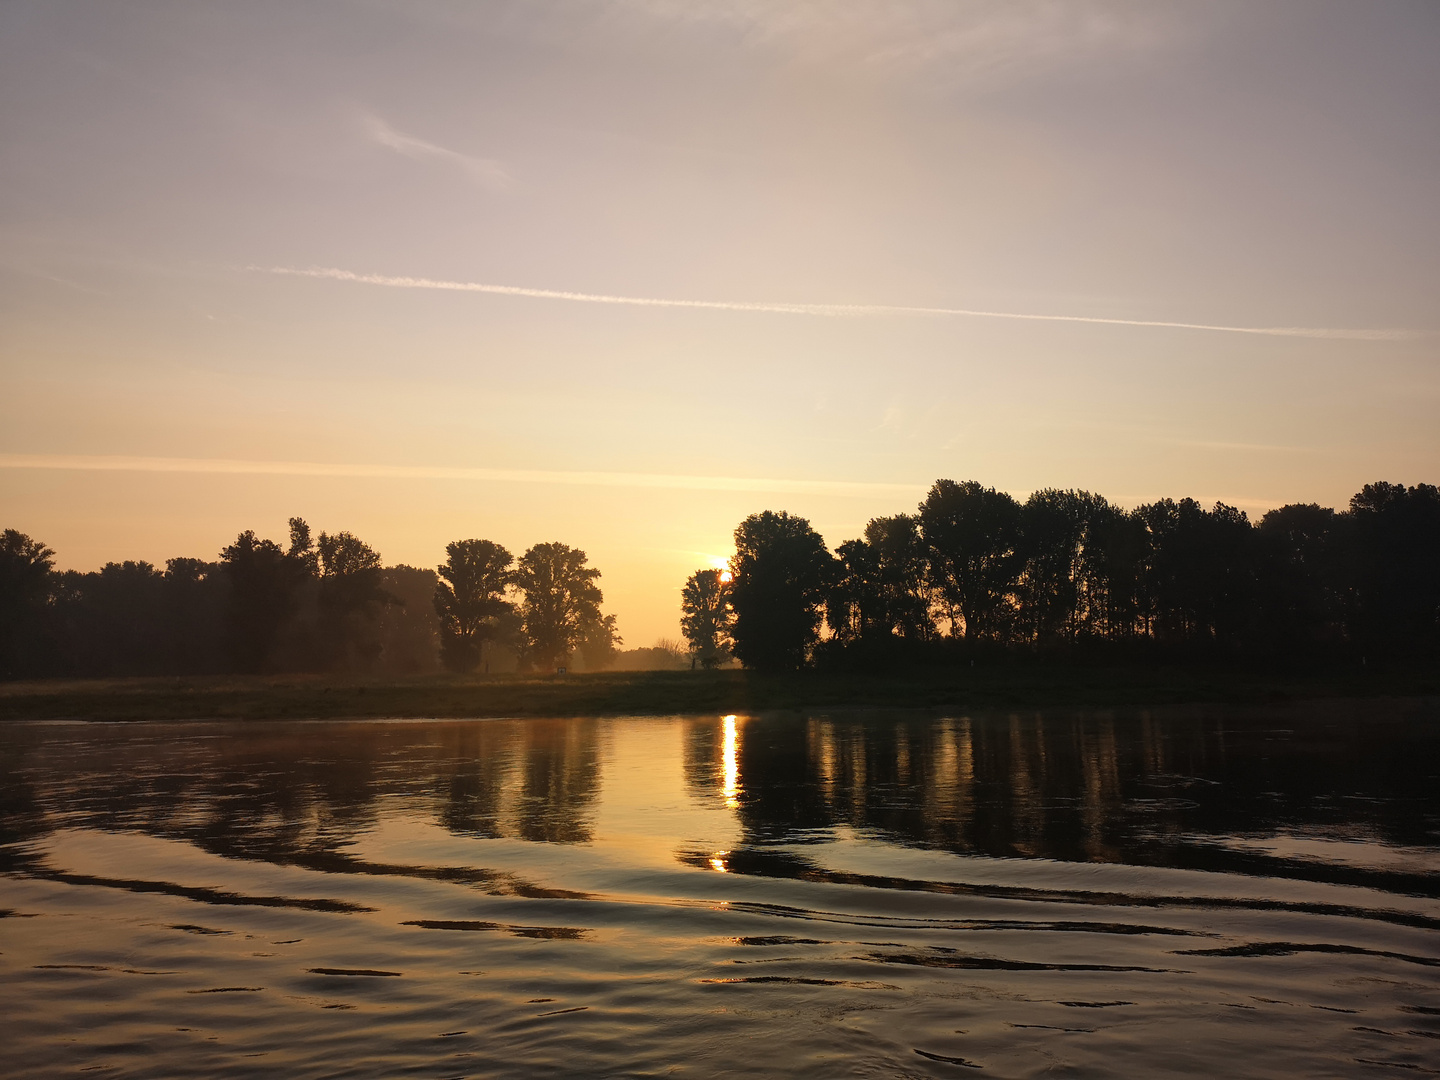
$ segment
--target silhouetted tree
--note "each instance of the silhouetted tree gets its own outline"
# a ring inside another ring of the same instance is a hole
[[[1342,584],[1344,523],[1334,510],[1314,504],[1291,504],[1265,513],[1258,524],[1259,544],[1257,583],[1261,638],[1267,651],[1294,652],[1339,642],[1343,634],[1347,598]]]
[[[302,587],[312,578],[315,559],[311,547],[308,528],[300,518],[291,519],[291,545],[288,551],[268,539],[259,539],[248,529],[221,552],[221,562],[230,584],[230,602],[227,617],[228,647],[234,669],[244,672],[258,672],[271,665],[275,659],[272,654],[281,630],[297,609]]]
[[[1124,514],[1101,497],[1084,491],[1045,489],[1034,492],[1022,507],[1020,517],[1020,552],[1024,561],[1018,590],[1019,616],[1024,638],[1042,645],[1106,634],[1111,613],[1115,539]]]
[[[165,673],[186,674],[216,673],[226,669],[224,628],[230,584],[219,563],[190,558],[167,559],[164,584],[168,665]]]
[[[171,669],[166,629],[165,574],[148,562],[107,563],[100,571],[87,573],[70,571],[60,575],[56,592],[56,606],[62,632],[64,666],[69,672],[90,676],[164,673]]]
[[[441,622],[441,656],[446,668],[457,671],[472,671],[484,661],[484,645],[506,639],[514,628],[514,605],[505,598],[506,591],[514,582],[513,557],[504,547],[489,540],[472,539],[449,543],[446,548],[447,560],[437,571],[442,581],[436,585],[433,603]]]
[[[54,552],[43,544],[14,529],[5,529],[0,535],[0,678],[14,678],[45,673],[51,659],[51,651],[47,623],[47,611],[51,593]]]
[[[807,520],[781,512],[766,511],[746,518],[735,531],[736,554],[730,562],[733,577],[730,592],[735,618],[732,632],[735,654],[745,666],[765,670],[790,670],[803,666],[817,641],[822,617],[821,607],[831,580],[833,560]]]
[[[438,667],[440,644],[440,624],[434,605],[434,596],[440,579],[434,570],[401,564],[382,569],[381,588],[396,599],[396,603],[386,605],[379,613],[378,632],[381,649],[381,665],[388,673],[411,674],[435,671]]]
[[[588,628],[603,621],[598,608],[604,597],[596,582],[601,572],[586,565],[586,553],[560,543],[542,543],[532,547],[520,558],[514,580],[525,596],[520,607],[523,657],[531,665],[542,668],[562,665],[583,639]]]
[[[1003,641],[1008,634],[1014,609],[1013,595],[1023,563],[1018,550],[1020,506],[1011,496],[971,481],[960,483],[943,479],[936,482],[920,507],[920,527],[930,555],[932,577],[951,611],[951,634],[955,633],[956,612],[963,623],[965,640]]]
[[[1440,489],[1427,483],[1414,486],[1381,482],[1364,486],[1350,501],[1348,575],[1353,594],[1350,623],[1352,637],[1367,653],[1435,655],[1440,646]]]
[[[1134,514],[1145,523],[1149,539],[1148,555],[1141,575],[1143,606],[1153,636],[1162,643],[1193,644],[1211,641],[1234,645],[1241,639],[1253,619],[1255,535],[1244,512],[1217,502],[1208,513],[1194,499],[1164,500],[1138,507]]]
[[[317,601],[322,661],[326,667],[339,667],[355,670],[371,667],[378,661],[381,649],[378,627],[378,616],[383,607],[396,601],[382,586],[382,559],[370,546],[349,532],[341,532],[331,535],[322,532],[316,544],[318,587]]]
[[[605,615],[584,624],[581,629],[578,652],[586,671],[598,671],[607,669],[613,666],[619,654],[619,646],[624,643],[618,632],[616,615]]]
[[[728,575],[717,569],[701,569],[690,575],[682,589],[682,632],[696,660],[707,670],[717,667],[727,659],[731,652],[731,630],[734,617],[730,602]]]
[[[880,602],[879,619],[887,632],[913,641],[928,640],[937,633],[933,617],[934,596],[929,567],[928,550],[921,532],[918,515],[897,514],[892,516],[872,519],[865,526],[864,541],[874,553]]]

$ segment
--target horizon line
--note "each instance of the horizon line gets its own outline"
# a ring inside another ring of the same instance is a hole
[[[1408,340],[1421,336],[1420,332],[1404,329],[1372,329],[1293,327],[1253,327],[1160,320],[1127,319],[1078,315],[1005,312],[958,308],[888,305],[823,304],[700,300],[626,296],[414,277],[359,273],[334,267],[305,268],[250,265],[244,269],[276,275],[313,278],[397,288],[465,292],[599,304],[805,315],[828,317],[903,316],[941,316],[1176,329],[1272,336],[1375,341]]]

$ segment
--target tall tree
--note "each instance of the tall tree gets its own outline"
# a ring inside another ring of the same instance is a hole
[[[1260,547],[1258,581],[1261,592],[1259,604],[1266,647],[1274,652],[1312,651],[1316,646],[1336,643],[1342,634],[1345,614],[1341,556],[1342,522],[1333,509],[1313,504],[1291,504],[1266,512],[1258,524]]]
[[[308,529],[300,518],[291,519],[291,545],[288,551],[269,539],[258,539],[253,531],[247,530],[221,552],[221,563],[230,584],[230,599],[227,620],[227,634],[232,667],[243,672],[258,672],[274,664],[278,658],[273,655],[280,632],[296,610],[303,587],[312,579],[315,559],[311,549]]]
[[[1014,609],[1013,595],[1023,562],[1018,551],[1020,505],[1007,493],[984,487],[976,481],[956,482],[942,479],[936,482],[921,505],[919,514],[922,533],[929,550],[932,575],[944,598],[963,621],[966,641],[1006,639]]]
[[[691,575],[682,589],[682,632],[696,659],[706,670],[716,668],[727,659],[731,651],[731,632],[734,616],[730,601],[729,574],[717,569],[701,569]]]
[[[7,528],[0,535],[0,679],[44,673],[47,660],[45,615],[52,584],[54,550],[16,530]]]
[[[383,607],[396,601],[382,586],[382,559],[368,544],[347,531],[332,535],[322,532],[316,544],[316,562],[319,586],[317,600],[320,629],[321,658],[325,666],[358,669],[371,667],[380,659],[381,643],[378,628],[378,617]]]
[[[1414,653],[1434,655],[1440,648],[1440,489],[1427,483],[1413,486],[1381,482],[1367,485],[1351,499],[1348,517],[1350,580],[1353,591],[1351,630],[1354,640],[1368,651],[1396,654]]]
[[[437,569],[441,579],[434,592],[434,607],[441,620],[441,657],[447,668],[458,671],[472,671],[483,662],[486,644],[500,641],[510,633],[515,612],[514,605],[506,599],[506,592],[515,581],[513,556],[504,547],[489,540],[472,539],[448,543],[446,550],[447,561]]]
[[[826,591],[832,577],[833,561],[820,537],[805,519],[778,512],[766,511],[746,518],[735,531],[736,554],[732,559],[731,603],[735,614],[733,634],[735,654],[745,666],[765,670],[792,670],[803,666],[818,639]]]
[[[1208,642],[1237,645],[1253,623],[1255,547],[1254,530],[1244,512],[1219,502],[1208,512],[1198,502],[1189,498],[1177,501],[1165,499],[1136,508],[1135,514],[1148,532],[1148,551],[1141,573],[1142,609],[1156,640],[1193,644]]]
[[[927,550],[920,528],[920,520],[916,515],[898,514],[869,520],[865,528],[864,540],[873,552],[880,602],[878,617],[886,632],[912,640],[928,640],[936,633],[932,612],[934,596],[930,577]]]
[[[1018,591],[1020,621],[1025,638],[1043,644],[1106,634],[1112,605],[1111,590],[1117,556],[1125,557],[1119,549],[1123,512],[1098,495],[1086,491],[1045,489],[1034,492],[1022,507],[1020,517],[1020,551],[1024,561]]]
[[[603,595],[595,580],[601,576],[599,570],[588,566],[586,553],[559,543],[542,543],[531,547],[519,560],[514,582],[525,594],[520,609],[524,658],[529,664],[543,668],[563,665],[585,636],[587,630],[603,620],[599,610]]]
[[[599,671],[612,667],[619,655],[619,647],[624,642],[618,632],[616,615],[603,615],[582,625],[577,649],[586,671]]]

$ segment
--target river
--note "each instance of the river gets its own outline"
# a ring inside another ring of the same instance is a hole
[[[1435,702],[976,715],[870,711],[745,716],[542,720],[0,725],[0,1052],[7,1076],[248,1077],[906,1077],[1408,1076],[1440,1073],[1440,711]]]

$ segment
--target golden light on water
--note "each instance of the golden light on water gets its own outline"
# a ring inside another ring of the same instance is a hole
[[[728,855],[729,850],[714,853],[709,859],[709,863],[712,869],[721,873],[727,873],[729,870],[724,857]]]
[[[727,808],[736,808],[739,803],[738,796],[740,792],[738,757],[737,715],[730,715],[723,718],[724,736],[722,753],[723,771],[723,786],[722,790]]]

